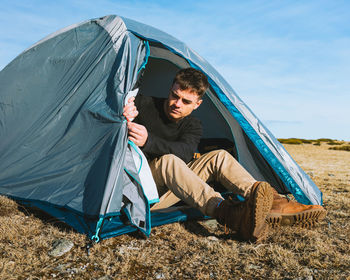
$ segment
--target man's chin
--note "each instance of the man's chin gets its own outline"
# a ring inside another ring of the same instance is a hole
[[[181,119],[183,117],[180,115],[175,113],[171,113],[170,111],[169,115],[170,119],[174,121],[177,121]]]

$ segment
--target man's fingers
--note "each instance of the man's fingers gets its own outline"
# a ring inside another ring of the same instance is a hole
[[[124,107],[125,109],[135,106],[134,103],[135,102],[128,102]]]
[[[148,133],[146,128],[142,125],[136,123],[130,122],[127,123],[128,127],[128,131],[129,139],[133,141],[136,145],[141,147],[145,145],[146,142],[148,137]]]
[[[126,117],[130,118],[134,118],[138,115],[138,111],[133,111],[129,112],[123,112],[123,115]]]
[[[138,111],[137,113],[129,114],[123,113],[125,114],[123,114],[126,119],[127,119],[128,123],[132,122],[138,115]]]
[[[134,111],[132,111],[128,113],[128,116],[134,118],[138,115],[138,111],[136,110]]]
[[[137,134],[141,134],[141,130],[136,126],[133,124],[136,124],[132,122],[128,122],[128,125],[129,133],[132,132]]]
[[[142,143],[141,142],[140,139],[132,137],[133,136],[129,136],[128,139],[132,141],[132,142],[138,146]]]
[[[134,97],[130,97],[132,98],[129,98],[126,105],[124,106],[123,111],[124,114],[128,114],[132,112],[137,110],[137,109],[134,103],[135,98]]]
[[[141,136],[141,135],[135,132],[129,130],[128,135],[129,133],[129,137],[130,136],[136,139],[136,138],[140,138]]]
[[[137,139],[131,136],[129,136],[128,139],[135,143],[136,145],[137,143],[136,144],[137,140]]]
[[[128,135],[133,137],[139,140],[142,140],[145,136],[145,134],[141,131],[137,131],[129,130],[128,133]]]
[[[136,133],[140,135],[144,132],[144,127],[141,125],[131,122],[129,122],[128,125],[128,129],[131,131]]]
[[[137,108],[136,107],[133,102],[128,104],[124,107],[123,111],[123,115],[128,119],[134,119],[138,114]]]
[[[124,113],[129,113],[133,112],[137,110],[135,106],[127,106],[129,105],[131,104],[129,104],[127,105],[125,106],[123,110]]]

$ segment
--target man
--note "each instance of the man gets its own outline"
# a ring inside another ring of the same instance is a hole
[[[224,150],[213,151],[203,155],[197,159],[192,159],[201,138],[202,131],[201,122],[190,114],[202,104],[202,97],[209,85],[206,76],[201,72],[192,68],[187,68],[179,71],[175,77],[167,99],[144,96],[140,95],[130,99],[124,109],[124,115],[128,121],[129,139],[139,146],[148,158],[150,167],[161,198],[160,202],[163,206],[169,201],[182,200],[189,205],[198,209],[204,214],[216,218],[219,223],[237,232],[239,237],[243,240],[255,242],[263,240],[268,230],[266,220],[277,223],[286,224],[292,224],[299,220],[303,223],[312,223],[325,216],[325,210],[320,206],[307,206],[294,202],[290,202],[279,196],[275,190],[266,182],[257,182],[229,153]],[[206,183],[214,180],[219,182],[227,189],[244,197],[245,202],[235,202],[231,200],[226,200]],[[157,209],[156,205],[151,209]]]

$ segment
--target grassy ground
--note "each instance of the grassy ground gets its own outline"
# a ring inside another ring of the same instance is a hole
[[[125,235],[103,241],[86,251],[87,240],[84,235],[78,234],[46,217],[39,217],[37,213],[29,212],[7,198],[0,196],[0,279],[216,279],[350,279],[350,228],[349,224],[350,206],[350,155],[349,151],[330,150],[327,143],[321,142],[320,146],[309,144],[291,145],[285,144],[286,148],[293,157],[310,176],[324,193],[324,203],[328,213],[327,218],[317,227],[311,230],[289,227],[271,229],[268,239],[260,245],[239,242],[229,235],[225,235],[222,228],[202,222],[177,223],[154,228],[150,238],[146,239],[137,234]],[[61,238],[69,239],[74,242],[74,247],[62,257],[52,257],[47,254],[52,248],[53,241]]]

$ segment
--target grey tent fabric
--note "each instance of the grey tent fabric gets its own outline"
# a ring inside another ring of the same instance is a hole
[[[124,96],[132,89],[137,79],[138,71],[144,61],[145,55],[145,43],[126,30],[122,20],[105,18],[101,20],[91,21],[65,29],[43,40],[19,56],[2,71],[0,77],[1,106],[0,115],[1,122],[0,187],[0,192],[12,197],[34,200],[39,200],[56,205],[63,206],[88,215],[102,215],[108,212],[119,212],[121,207],[123,180],[121,175],[124,171],[123,159],[126,151],[126,125],[122,116]]]
[[[52,34],[27,49],[0,72],[0,193],[40,208],[68,222],[80,231],[88,233],[90,237],[103,238],[132,231],[136,227],[149,235],[151,223],[156,225],[185,218],[178,212],[161,216],[150,213],[148,200],[143,191],[127,140],[127,127],[122,112],[126,96],[132,90],[139,87],[141,93],[166,97],[174,74],[178,69],[191,66],[201,70],[206,74],[211,85],[205,96],[205,102],[195,114],[204,121],[204,138],[218,137],[231,140],[233,153],[244,167],[258,179],[270,181],[280,192],[291,192],[302,203],[322,204],[322,195],[318,188],[265,127],[210,64],[177,39],[157,29],[125,18],[112,15],[69,26]]]

